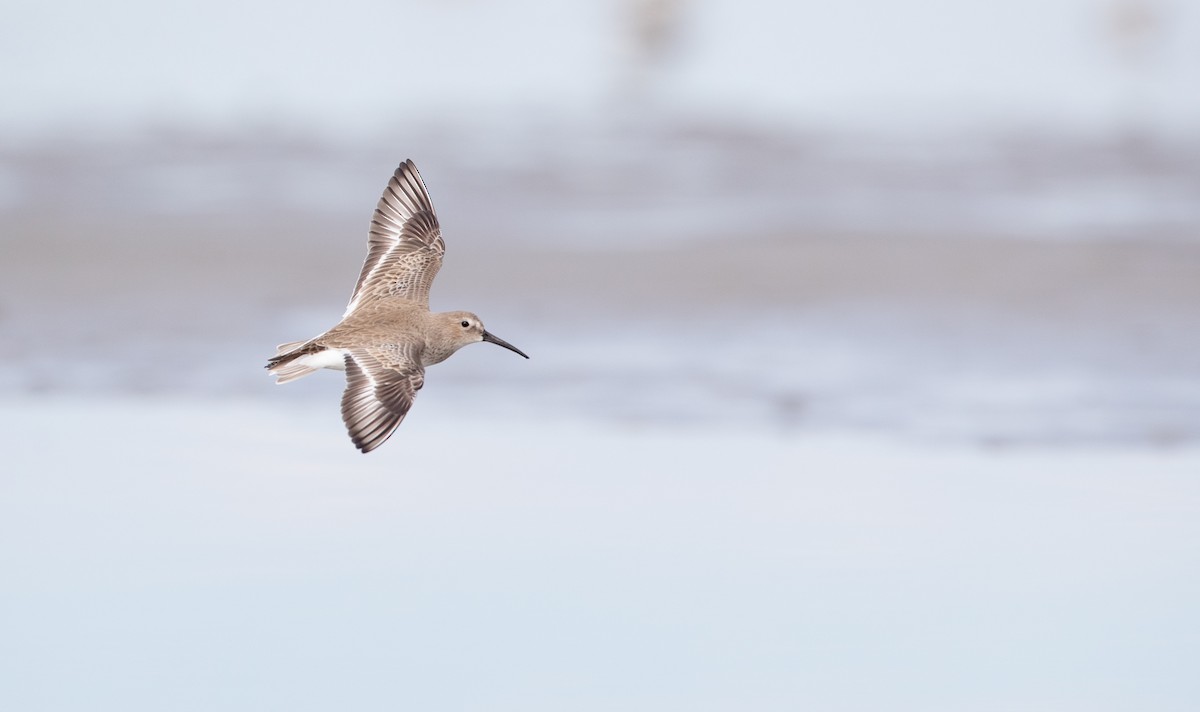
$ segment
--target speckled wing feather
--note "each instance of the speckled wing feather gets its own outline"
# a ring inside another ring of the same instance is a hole
[[[424,373],[419,356],[410,349],[354,349],[345,356],[347,386],[342,397],[341,412],[350,437],[357,448],[365,454],[380,446],[389,438],[405,417],[424,381]]]
[[[431,284],[441,265],[445,247],[435,212],[427,190],[413,162],[408,159],[398,167],[379,200],[371,223],[367,256],[346,312],[347,315],[364,302],[383,296],[402,296],[427,307]]]

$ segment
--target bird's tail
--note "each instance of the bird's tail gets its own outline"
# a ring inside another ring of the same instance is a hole
[[[297,359],[308,352],[300,347],[307,345],[308,341],[298,341],[281,344],[277,348],[277,354],[268,360],[266,368],[277,378],[276,384],[284,384],[296,380],[312,373],[318,369],[298,363]]]

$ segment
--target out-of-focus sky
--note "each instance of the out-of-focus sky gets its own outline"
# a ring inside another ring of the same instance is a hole
[[[540,111],[588,114],[618,95],[630,77],[637,0],[380,1],[360,0],[312,4],[266,0],[96,3],[84,0],[32,3],[8,1],[0,31],[0,132],[14,138],[68,131],[124,132],[160,124],[219,129],[247,125],[283,125],[336,133],[376,130],[411,117],[467,117],[483,112]],[[1105,131],[1132,123],[1155,132],[1195,132],[1200,118],[1200,4],[1178,0],[1014,0],[995,2],[861,0],[848,3],[765,0],[676,0],[663,52],[650,80],[653,96],[665,107],[803,126],[930,128],[1016,126]]]

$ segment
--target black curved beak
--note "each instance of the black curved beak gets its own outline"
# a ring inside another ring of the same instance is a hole
[[[529,356],[514,346],[503,340],[493,335],[486,331],[484,331],[482,335],[483,341],[493,343],[512,351],[529,360]]]

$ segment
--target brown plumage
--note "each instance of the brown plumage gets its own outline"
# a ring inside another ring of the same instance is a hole
[[[367,256],[342,321],[326,332],[308,341],[282,344],[266,366],[282,385],[324,368],[346,371],[347,385],[341,404],[342,416],[355,447],[365,453],[382,445],[403,420],[423,384],[425,367],[442,361],[467,344],[488,340],[528,358],[522,351],[486,331],[478,316],[466,311],[432,313],[428,307],[430,286],[441,266],[445,246],[435,212],[427,190],[412,160],[407,160],[398,167],[379,200],[371,223]]]

